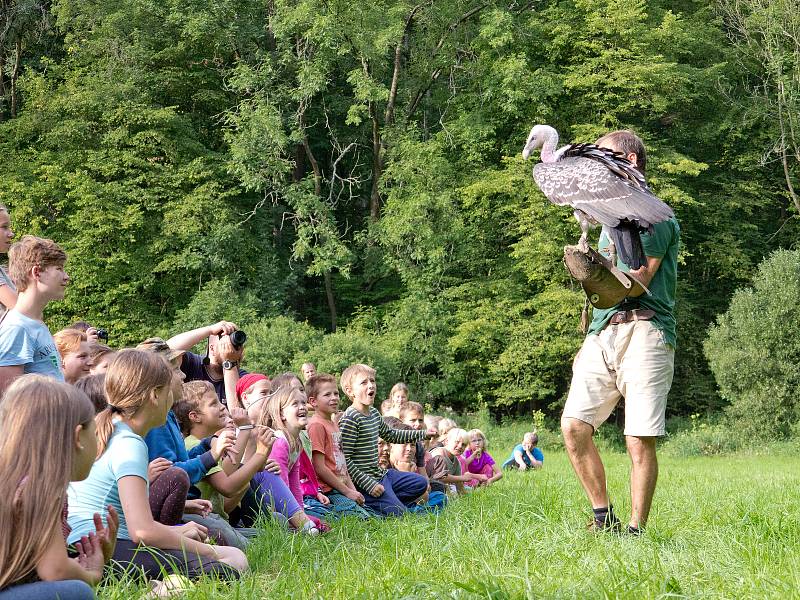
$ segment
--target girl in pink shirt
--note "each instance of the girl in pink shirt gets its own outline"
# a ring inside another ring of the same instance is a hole
[[[475,474],[483,474],[488,478],[485,482],[481,482],[476,479],[470,481],[466,484],[472,487],[482,484],[489,485],[502,478],[503,474],[491,455],[486,451],[487,443],[486,437],[480,429],[473,429],[468,432],[469,440],[469,447],[464,454],[464,460],[468,472]]]
[[[280,476],[289,489],[299,505],[303,507],[303,489],[301,485],[301,468],[304,460],[309,463],[300,438],[300,433],[307,425],[306,397],[303,391],[286,385],[278,388],[270,397],[262,413],[261,424],[272,428],[275,432],[275,440],[269,457],[281,466]],[[313,516],[307,515],[322,532],[330,529]],[[303,479],[307,479],[309,469],[305,469]],[[311,467],[311,474],[315,473]]]

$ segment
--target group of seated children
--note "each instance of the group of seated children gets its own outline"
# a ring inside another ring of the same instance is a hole
[[[408,400],[408,387],[403,383],[398,383],[392,388],[389,398],[381,404],[384,421],[393,428],[421,430],[426,427],[435,432],[435,441],[400,444],[381,441],[379,445],[379,464],[401,471],[418,472],[429,480],[429,506],[442,506],[447,496],[459,495],[480,486],[488,486],[502,478],[503,472],[488,451],[488,441],[481,429],[463,430],[452,419],[434,415],[425,415],[422,405]],[[537,433],[526,433],[522,442],[513,449],[511,457],[503,463],[502,468],[517,467],[523,470],[530,468],[540,468],[543,464],[544,456],[537,446],[538,438]]]
[[[275,519],[299,534],[316,535],[329,529],[331,520],[344,515],[363,519],[441,508],[449,495],[497,481],[503,474],[487,451],[487,438],[478,430],[462,431],[451,420],[426,418],[421,404],[409,401],[405,384],[394,386],[384,419],[373,405],[377,390],[373,368],[359,363],[346,368],[338,380],[307,363],[302,368],[305,384],[291,372],[273,378],[239,369],[243,348],[230,341],[237,326],[224,321],[165,339],[149,338],[134,348],[114,350],[98,342],[98,330],[83,322],[52,336],[41,318],[46,303],[63,297],[68,278],[64,270],[66,255],[54,242],[27,235],[8,251],[15,298],[0,297],[8,310],[0,325],[0,477],[12,487],[7,501],[0,504],[0,598],[94,598],[93,588],[108,571],[154,581],[154,594],[167,594],[203,574],[234,580],[249,568],[244,551],[259,519]],[[540,466],[542,458],[527,438],[513,456],[518,465]],[[208,338],[206,359],[188,349]],[[339,388],[352,402],[342,414],[339,410]],[[391,444],[383,454],[379,438]]]

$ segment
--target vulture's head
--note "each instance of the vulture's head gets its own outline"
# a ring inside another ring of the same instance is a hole
[[[527,160],[533,151],[541,147],[549,140],[553,140],[557,143],[558,135],[555,129],[551,126],[539,124],[534,126],[530,132],[522,153],[523,159]]]

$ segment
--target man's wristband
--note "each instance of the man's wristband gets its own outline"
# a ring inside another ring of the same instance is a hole
[[[238,427],[238,430],[241,431],[247,430],[251,430],[255,428],[255,425],[251,424],[246,424],[248,425],[243,425]]]

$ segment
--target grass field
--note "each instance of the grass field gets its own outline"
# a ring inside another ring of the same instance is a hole
[[[800,458],[793,456],[664,457],[649,529],[641,539],[585,532],[590,512],[564,452],[546,450],[546,467],[541,472],[511,472],[491,488],[478,490],[448,507],[441,515],[412,516],[399,520],[338,523],[328,535],[312,539],[288,534],[278,527],[268,528],[249,550],[252,573],[236,585],[200,582],[187,597],[228,599],[241,598],[678,598],[800,598]],[[610,493],[621,518],[627,518],[629,502],[627,496],[628,461],[624,453],[605,451]],[[502,460],[523,426],[494,431],[493,457]],[[135,598],[140,589],[120,584],[100,589],[100,598]]]

